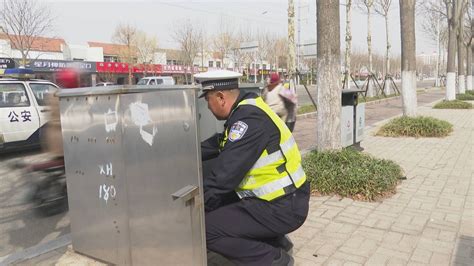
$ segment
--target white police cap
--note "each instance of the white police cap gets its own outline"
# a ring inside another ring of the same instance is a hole
[[[198,97],[204,97],[207,92],[211,90],[225,90],[234,89],[238,88],[239,78],[243,75],[237,72],[226,70],[216,70],[214,71],[210,71],[201,73],[194,75],[196,81],[202,85],[202,89],[203,93]]]

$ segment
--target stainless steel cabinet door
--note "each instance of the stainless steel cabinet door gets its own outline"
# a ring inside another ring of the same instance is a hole
[[[130,239],[132,263],[138,265],[205,265],[206,258],[203,217],[200,154],[197,130],[196,97],[194,90],[163,90],[141,94],[127,94],[122,96],[124,138],[123,142],[124,148],[129,204]]]
[[[63,135],[67,182],[73,247],[78,252],[109,262],[121,265],[130,264],[129,241],[127,213],[127,202],[123,159],[121,154],[123,153],[119,106],[120,100],[118,94],[112,95],[84,96],[61,98],[61,119]]]

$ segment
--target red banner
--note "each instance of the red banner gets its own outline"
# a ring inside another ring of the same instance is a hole
[[[97,62],[96,64],[97,72],[101,73],[105,72],[106,73],[128,73],[128,64],[126,63],[114,62]],[[162,72],[162,65],[155,64],[151,65],[145,65],[139,64],[141,65],[133,66],[132,69],[132,73],[152,73],[161,74]]]
[[[128,73],[128,65],[127,63],[111,62],[97,62],[96,64],[97,72],[116,73]]]
[[[199,67],[195,67],[194,66],[192,70],[191,67],[187,67],[180,65],[166,65],[154,64],[144,65],[140,64],[132,67],[132,73],[144,73],[169,74],[199,73],[200,71]],[[128,63],[112,62],[97,62],[96,64],[97,72],[102,73],[104,72],[109,73],[128,73]]]
[[[132,70],[133,73],[151,73],[160,74],[163,72],[162,69],[162,65],[156,64],[149,64],[145,65],[139,64],[141,65],[134,66]]]

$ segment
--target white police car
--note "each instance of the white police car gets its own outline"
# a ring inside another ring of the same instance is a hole
[[[41,128],[45,125],[48,120],[48,116],[49,108],[46,102],[47,95],[56,92],[58,88],[55,84],[45,80],[31,79],[33,75],[33,71],[29,69],[6,69],[0,80],[0,152],[4,151],[11,148],[15,148],[39,144]]]

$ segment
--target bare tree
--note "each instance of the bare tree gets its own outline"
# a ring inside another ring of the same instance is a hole
[[[289,0],[288,3],[288,51],[287,72],[289,77],[294,84],[296,69],[296,56],[295,35],[295,23],[294,19],[295,15],[294,6],[294,2],[293,0]]]
[[[458,30],[459,24],[459,20],[461,12],[466,1],[462,0],[443,0],[445,4],[447,12],[448,32],[448,47],[446,83],[446,100],[454,100],[456,96],[456,61],[456,35]]]
[[[266,61],[272,64],[273,60],[274,60],[275,46],[277,43],[277,37],[269,32],[264,31],[262,32],[257,34],[258,38],[259,47],[258,50],[258,58],[261,62]],[[264,74],[262,70],[261,77],[262,83]],[[263,67],[262,65],[262,69],[263,71]]]
[[[33,45],[39,37],[43,36],[49,32],[52,28],[54,19],[48,6],[32,0],[4,0],[2,9],[0,9],[0,30],[6,35],[10,42],[11,46],[19,50],[22,57],[20,61],[20,65],[25,66],[29,57],[29,53]]]
[[[182,60],[185,66],[185,79],[188,84],[188,76],[187,70],[190,66],[192,76],[194,75],[194,71],[193,63],[196,56],[199,52],[202,38],[203,31],[199,25],[195,23],[193,24],[189,19],[184,22],[179,24],[175,29],[173,38],[179,43],[180,47]],[[193,77],[190,78],[193,80]]]
[[[383,17],[385,22],[386,44],[385,65],[383,73],[384,77],[385,76],[390,74],[390,49],[391,47],[389,35],[389,14],[392,2],[392,0],[376,0],[374,6],[375,12]],[[388,87],[388,92],[385,93],[390,94],[390,87]]]
[[[467,77],[466,90],[470,91],[473,90],[473,81],[472,64],[472,60],[474,45],[473,46],[474,26],[474,21],[472,17],[473,15],[474,10],[474,6],[472,2],[470,2],[467,14],[467,18],[465,22],[465,42],[467,54],[466,67]]]
[[[243,64],[244,64],[244,61],[245,55],[240,48],[240,44],[243,42],[248,41],[248,39],[244,32],[240,30],[240,31],[237,32],[232,40],[230,55],[231,59],[234,64],[234,71],[236,71],[240,72]]]
[[[147,65],[153,62],[155,53],[158,47],[158,43],[156,37],[152,37],[148,36],[145,32],[141,31],[137,31],[136,37],[136,41],[135,45],[137,54],[137,62],[143,64],[145,73],[144,72],[145,76],[147,72]]]
[[[136,43],[137,37],[137,29],[129,24],[119,24],[116,28],[112,38],[113,41],[118,44],[123,45],[123,49],[120,49],[119,53],[120,61],[124,62],[128,64],[128,84],[131,85],[132,83],[132,66],[136,63],[137,57]]]
[[[219,58],[221,60],[223,69],[224,68],[226,68],[226,64],[225,60],[228,55],[230,52],[234,43],[234,34],[232,30],[232,27],[230,26],[228,21],[221,17],[220,26],[219,30],[217,34],[213,39],[213,45],[214,51],[218,52]]]
[[[346,33],[345,38],[346,44],[345,51],[345,79],[346,83],[344,84],[343,85],[346,90],[349,86],[349,81],[351,70],[351,59],[352,39],[352,35],[351,31],[352,19],[351,12],[352,14],[352,0],[346,0]]]
[[[432,0],[430,1],[426,1],[422,6],[421,4],[420,9],[424,18],[421,23],[421,27],[423,31],[437,46],[437,51],[436,76],[436,80],[435,85],[438,86],[440,85],[441,68],[442,68],[441,59],[442,50],[447,49],[448,31],[446,21],[446,10],[442,6],[442,0]]]
[[[274,56],[274,60],[272,64],[274,65],[277,71],[282,66],[286,66],[288,61],[288,42],[287,38],[281,37],[275,40],[273,47]]]
[[[367,38],[368,60],[368,69],[371,74],[373,72],[372,49],[372,39],[371,26],[372,28],[371,21],[371,17],[372,9],[374,4],[374,0],[360,0],[359,5],[358,3],[359,8],[364,8],[367,15]],[[375,95],[375,93],[372,86],[371,87],[369,82],[368,87],[367,96],[371,97]]]
[[[340,57],[340,45],[339,0],[327,0],[325,1],[317,1],[317,69],[317,102],[318,110],[317,114],[316,139],[317,149],[321,151],[341,148],[341,130],[340,126],[341,104],[341,100]]]
[[[461,10],[459,16],[459,25],[457,33],[458,60],[458,93],[464,94],[466,89],[465,78],[465,67],[464,65],[466,52],[465,41],[465,35],[464,37],[465,27],[464,23],[465,21],[465,15],[468,10],[468,4],[467,0],[463,0],[465,1],[461,1]]]
[[[416,83],[416,50],[415,27],[415,0],[400,0],[400,20],[401,36],[402,72],[402,93],[403,115],[412,117],[416,115],[417,104]]]

